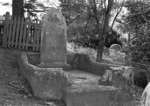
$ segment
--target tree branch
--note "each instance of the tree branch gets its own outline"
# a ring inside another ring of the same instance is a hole
[[[150,24],[150,21],[148,20],[143,16],[142,17],[143,19]]]
[[[87,30],[87,27],[91,17],[90,14],[87,19],[87,22],[85,26],[85,30]]]
[[[115,17],[111,26],[110,31],[112,30],[115,22],[119,14],[120,13],[125,2],[125,0],[123,0],[123,1],[120,8]]]
[[[98,17],[97,8],[95,0],[89,0],[91,5],[92,10],[94,14],[94,17],[97,24],[96,24],[98,31],[100,29],[99,26],[99,21]]]
[[[95,0],[89,0],[89,1],[91,5],[90,5],[94,14],[97,15],[97,8]]]
[[[109,25],[110,13],[112,9],[114,1],[115,0],[108,0],[108,5],[107,9],[105,13],[104,24],[102,32],[103,38],[103,42],[105,42],[106,36],[106,30],[107,30]]]

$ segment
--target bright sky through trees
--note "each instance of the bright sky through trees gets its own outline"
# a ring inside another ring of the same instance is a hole
[[[0,11],[0,15],[4,15],[8,10],[11,14],[11,6],[2,6],[1,4],[8,3],[12,4],[11,3],[11,0],[0,0]]]
[[[12,4],[12,0],[0,0],[0,15],[4,15],[7,11],[11,13],[10,14],[12,13],[12,9],[11,4]],[[50,5],[58,5],[59,4],[58,0],[36,0],[43,3],[47,6]],[[5,3],[9,3],[10,6],[3,6],[1,5]],[[29,0],[25,0],[27,1]]]

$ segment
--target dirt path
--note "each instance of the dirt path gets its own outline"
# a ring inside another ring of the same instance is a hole
[[[0,106],[63,106],[63,103],[56,101],[36,100],[38,99],[33,98],[24,80],[20,74],[19,75],[18,69],[17,60],[14,54],[12,53],[13,51],[8,50],[0,49]]]

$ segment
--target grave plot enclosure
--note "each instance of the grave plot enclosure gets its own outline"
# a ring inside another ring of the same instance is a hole
[[[4,28],[3,41],[2,45],[3,47],[12,48],[20,49],[24,50],[39,51],[40,47],[40,43],[41,29],[41,21],[36,21],[32,22],[30,18],[13,17],[10,17],[10,16],[6,14],[4,24]]]

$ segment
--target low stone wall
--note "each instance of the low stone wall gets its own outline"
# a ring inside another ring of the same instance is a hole
[[[86,54],[77,53],[71,52],[73,53],[69,52],[67,55],[67,62],[71,67],[72,70],[76,69],[79,70],[87,72],[101,76],[105,73],[106,70],[112,70],[111,66],[116,66],[114,65],[104,63],[100,63],[91,61],[88,55]],[[36,65],[40,64],[40,54],[38,53],[27,53],[28,61],[31,64]]]
[[[69,60],[72,60],[67,62],[71,63],[72,68],[80,70],[94,74],[101,76],[105,73],[106,70],[113,70],[109,67],[112,66],[107,64],[95,62],[91,61],[88,55],[87,54],[83,54],[79,53],[81,54],[76,53],[76,54],[71,55],[67,55],[73,58]]]
[[[124,66],[109,64],[103,63],[99,63],[91,61],[88,55],[86,54],[76,53],[72,52],[68,52],[67,57],[67,58],[68,65],[69,63],[73,71],[73,69],[75,69],[90,73],[95,74],[101,76],[103,76],[108,70],[114,73],[117,72],[117,73],[120,72],[124,72],[125,70],[131,68],[129,67]],[[28,55],[28,59],[29,63],[34,64],[32,65],[36,65],[40,64],[40,54],[38,53],[28,53],[30,54],[26,54]],[[140,68],[142,67],[137,67],[137,65],[135,69],[135,67],[132,68],[134,73],[134,76],[131,76],[137,79],[139,73],[142,72],[146,73],[147,77],[147,81],[149,81],[150,77],[149,79],[149,73],[146,72],[149,72],[145,69]],[[118,81],[120,81],[119,78],[117,78],[117,80]],[[137,81],[131,81],[135,83]]]
[[[17,59],[18,59],[19,68],[23,76],[29,83],[31,87],[33,93],[35,97],[47,99],[62,99],[62,92],[65,87],[70,86],[70,82],[68,80],[67,76],[64,71],[63,72],[61,68],[40,68],[33,65],[29,63],[28,62],[27,56],[26,53],[25,53],[18,54]]]
[[[26,53],[28,61],[28,63],[29,63],[36,66],[40,64],[40,53],[39,52],[35,53],[36,52],[32,52],[30,53]]]

